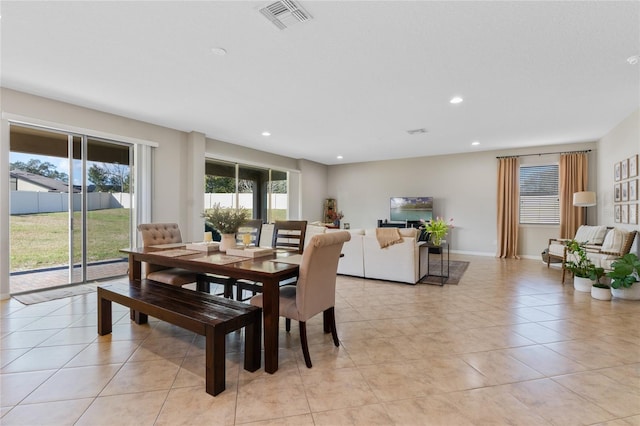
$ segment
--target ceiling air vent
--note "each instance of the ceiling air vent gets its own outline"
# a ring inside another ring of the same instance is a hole
[[[421,129],[407,130],[407,133],[411,135],[422,134],[427,133],[427,129],[423,128],[419,128]]]
[[[312,18],[303,8],[293,1],[289,0],[283,0],[270,4],[259,11],[275,25],[282,30],[287,28],[293,24],[306,21]]]

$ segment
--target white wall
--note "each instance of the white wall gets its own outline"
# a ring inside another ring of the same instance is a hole
[[[302,200],[299,184],[298,160],[266,152],[250,149],[224,142],[207,139],[202,144],[194,142],[196,136],[176,130],[33,95],[0,87],[2,115],[2,129],[0,141],[0,235],[2,239],[0,246],[0,298],[9,297],[9,249],[8,245],[9,225],[9,175],[8,171],[9,133],[8,119],[23,118],[25,122],[40,125],[55,125],[64,130],[71,130],[98,136],[131,142],[141,141],[154,143],[158,146],[153,149],[152,168],[151,220],[159,222],[177,222],[183,231],[183,239],[201,238],[201,232],[195,233],[195,229],[203,229],[195,222],[203,220],[199,217],[197,203],[203,202],[202,191],[189,173],[192,164],[200,157],[204,171],[205,153],[223,159],[234,159],[245,163],[291,171],[295,181],[295,191],[290,192],[293,219],[299,218],[302,210],[306,209],[307,200]],[[326,197],[326,193],[312,193],[303,197],[311,199],[310,205],[315,205]]]
[[[378,219],[389,219],[389,198],[395,196],[434,196],[434,215],[454,219],[454,229],[447,238],[453,251],[464,253],[495,256],[497,244],[497,161],[496,156],[532,154],[589,149],[596,149],[596,143],[581,143],[512,150],[478,152],[465,154],[404,159],[330,166],[328,170],[328,194],[337,199],[338,207],[345,215],[342,221],[350,223],[351,228],[370,228],[375,226]],[[520,231],[520,251],[523,256],[537,258],[548,243],[549,238],[558,236],[559,226],[521,226]],[[590,161],[590,175],[597,176],[596,161]],[[559,154],[544,157],[545,162],[559,161]],[[521,157],[521,163],[537,161],[536,157]],[[595,158],[596,152],[589,156]]]
[[[598,167],[601,172],[598,177],[597,206],[598,216],[601,220],[601,224],[609,226],[615,226],[627,229],[632,229],[640,231],[640,225],[627,225],[614,222],[614,183],[614,165],[618,162],[628,158],[635,154],[640,154],[640,108],[627,117],[598,142]],[[638,237],[637,236],[632,251],[640,254]]]

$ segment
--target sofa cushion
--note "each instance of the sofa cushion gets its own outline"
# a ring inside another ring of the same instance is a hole
[[[574,239],[579,242],[587,242],[590,244],[603,244],[607,230],[606,226],[594,226],[582,225],[576,232]]]
[[[406,237],[417,238],[419,230],[415,228],[400,228],[399,230],[400,234],[402,237]]]
[[[625,241],[628,234],[629,233],[618,228],[614,228],[608,232],[604,240],[601,250],[608,252],[620,253],[622,250]]]

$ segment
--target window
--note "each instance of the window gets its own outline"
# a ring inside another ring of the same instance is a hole
[[[559,224],[559,208],[558,183],[559,165],[550,165],[521,166],[519,182],[520,190],[520,224]]]
[[[240,206],[250,211],[250,216],[255,219],[262,219],[267,221],[284,220],[288,218],[288,172],[227,162],[211,159],[207,159],[205,163],[205,179],[204,184],[205,208],[209,208],[216,203],[230,207]]]

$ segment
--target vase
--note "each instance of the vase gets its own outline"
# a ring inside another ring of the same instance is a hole
[[[433,245],[440,246],[442,242],[442,236],[432,233],[430,239],[430,240]]]
[[[584,278],[576,276],[574,276],[573,285],[574,283],[574,289],[577,291],[582,292],[586,292],[590,293],[591,291],[592,286],[593,282],[590,278]]]
[[[592,298],[599,300],[602,300],[606,301],[611,300],[612,296],[610,288],[603,288],[592,286],[591,289],[591,294]]]
[[[333,225],[339,228],[340,226],[340,220],[334,220],[333,223]]]
[[[612,296],[616,298],[624,299],[629,300],[640,300],[640,283],[634,283],[631,287],[627,288],[611,289]]]
[[[236,246],[236,241],[235,234],[221,234],[221,239],[219,247],[219,251],[222,252],[226,252],[228,249],[233,248]]]

